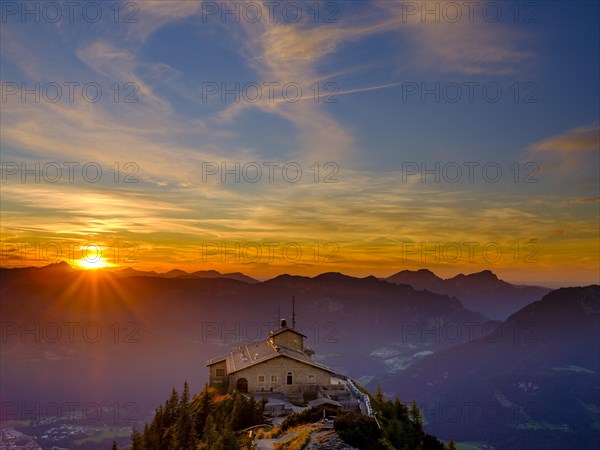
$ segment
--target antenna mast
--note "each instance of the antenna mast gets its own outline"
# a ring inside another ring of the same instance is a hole
[[[296,323],[295,304],[295,296],[292,296],[292,329],[294,329],[295,331]]]

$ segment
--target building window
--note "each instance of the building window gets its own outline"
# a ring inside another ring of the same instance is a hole
[[[271,375],[271,382],[277,382],[278,380],[278,376],[276,375]]]
[[[308,379],[309,383],[314,383],[315,381],[315,375],[311,374],[309,376],[308,374]]]
[[[287,378],[286,383],[289,385],[293,384],[293,377],[292,372],[287,372]]]
[[[225,375],[225,369],[216,369],[216,376],[219,377],[224,377]]]
[[[265,376],[263,375],[258,375],[258,382],[260,383],[264,383],[265,381]]]

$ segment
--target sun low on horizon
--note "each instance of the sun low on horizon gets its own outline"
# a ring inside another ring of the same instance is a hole
[[[75,261],[75,267],[86,270],[93,270],[107,268],[111,268],[115,267],[114,265],[109,263],[102,259],[95,260],[85,259],[82,259]]]

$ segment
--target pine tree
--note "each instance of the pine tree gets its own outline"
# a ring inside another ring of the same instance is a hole
[[[260,422],[262,418],[262,414],[259,412],[260,404],[256,402],[255,398],[251,394],[248,404],[248,426],[256,425]]]
[[[116,441],[113,441],[113,443],[111,449],[112,450],[120,450],[120,448]]]
[[[171,432],[169,433],[167,438],[169,439],[167,449],[170,450],[180,450],[187,447],[182,446],[179,442],[178,439],[177,434],[171,430]]]
[[[234,395],[233,408],[229,418],[228,422],[231,428],[239,426],[243,428],[245,417],[245,410],[244,405],[245,397],[237,391]]]
[[[207,419],[211,411],[211,395],[209,386],[205,383],[205,387],[199,395],[195,397],[192,406],[192,414],[195,427],[195,431],[198,438],[202,439]]]
[[[457,450],[457,448],[454,440],[452,439],[448,442],[447,449],[448,450]]]
[[[402,427],[400,421],[396,418],[392,418],[394,419],[390,420],[386,428],[385,436],[388,441],[392,444],[394,448],[401,448],[403,443],[402,434]]]
[[[145,424],[144,428],[143,437],[143,444],[146,449],[159,448],[159,442],[154,426],[154,420],[151,425]],[[156,415],[154,419],[156,421]]]
[[[229,427],[222,431],[222,435],[220,440],[220,444],[224,450],[237,450],[240,448],[238,442],[235,432]]]
[[[146,450],[144,444],[142,435],[140,434],[134,426],[132,430],[131,445],[131,450]]]
[[[157,408],[153,420],[143,428],[145,433],[141,434],[132,428],[131,450],[236,450],[240,448],[251,448],[252,442],[246,437],[236,435],[236,431],[264,421],[265,398],[258,402],[255,398],[238,393],[231,395],[216,396],[216,391],[208,385],[190,401],[189,385],[185,382],[180,396],[174,388],[167,402]],[[452,441],[446,446],[434,437],[423,432],[423,418],[415,401],[408,407],[397,398],[393,401],[384,399],[380,386],[372,401],[377,413],[378,422],[359,413],[341,413],[334,425],[340,436],[349,443],[366,450],[378,450],[384,448],[395,448],[403,450],[456,450],[456,446]],[[285,422],[306,423],[298,420],[291,420],[296,416],[289,416]]]
[[[184,386],[181,398],[180,399],[180,403],[184,405],[188,405],[190,401],[189,385],[188,384],[186,379],[184,382]]]
[[[202,446],[199,448],[205,449],[216,450],[222,448],[220,436],[215,423],[211,415],[209,415],[206,422],[205,428],[203,433]]]
[[[405,421],[408,417],[408,407],[402,403],[398,397],[396,397],[394,403],[394,413],[395,417],[399,419],[401,421]]]
[[[412,420],[415,425],[416,429],[421,432],[423,431],[423,420],[421,414],[421,413],[415,400],[413,400],[411,406],[410,411],[410,415]]]
[[[164,408],[165,420],[164,426],[168,428],[175,424],[178,412],[179,404],[179,396],[177,392],[173,386],[172,391],[170,398],[167,401]]]
[[[376,394],[375,398],[379,404],[383,404],[384,401],[384,397],[382,389],[380,385],[378,383],[377,387]]]
[[[158,408],[157,408],[155,416],[153,420],[144,432],[144,443],[147,449],[160,448],[164,447],[163,436],[165,428],[165,420],[164,409],[162,405]]]
[[[194,448],[196,445],[196,435],[194,426],[190,401],[189,387],[187,381],[185,381],[183,391],[179,402],[178,411],[178,416],[176,425],[177,443],[183,448]]]
[[[421,413],[415,400],[413,400],[410,409],[410,414],[411,418],[414,428],[413,437],[414,435],[414,448],[418,449],[422,448],[423,438],[425,434],[423,430],[423,421]]]

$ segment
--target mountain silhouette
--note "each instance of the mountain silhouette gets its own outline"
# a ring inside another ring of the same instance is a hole
[[[460,274],[444,280],[425,268],[417,271],[404,270],[386,278],[387,281],[399,284],[407,284],[419,290],[426,290],[437,293],[457,297],[466,308],[480,312],[488,317],[499,320],[505,320],[509,315],[530,303],[540,299],[552,289],[535,286],[517,286],[499,279],[493,272],[486,270],[468,275]]]
[[[513,314],[500,326],[491,330],[489,336],[467,343],[444,349],[417,362],[402,372],[379,377],[372,381],[371,386],[380,383],[387,393],[405,398],[412,395],[428,406],[423,408],[432,420],[430,431],[441,436],[454,436],[463,440],[490,442],[498,449],[530,448],[534,449],[599,448],[600,438],[597,427],[600,402],[598,396],[600,365],[600,285],[558,289]],[[452,413],[461,416],[452,421],[444,420],[444,409],[453,404]],[[493,421],[487,414],[486,409],[495,413]]]
[[[127,268],[107,271],[120,277],[143,276],[150,277],[173,278],[177,278],[181,277],[186,278],[228,278],[246,282],[249,283],[258,283],[259,281],[240,272],[228,273],[223,274],[215,270],[202,270],[189,273],[179,269],[174,269],[165,273],[158,273],[154,271],[141,271],[128,267]]]

